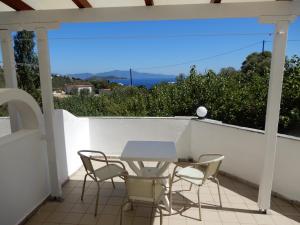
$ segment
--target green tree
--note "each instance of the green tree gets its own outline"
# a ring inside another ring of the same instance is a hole
[[[5,86],[4,72],[2,67],[0,65],[0,88],[4,88]]]
[[[1,66],[0,67],[0,88],[4,88],[5,87],[5,83],[3,70]],[[2,105],[1,107],[0,105],[0,116],[8,116],[7,106],[6,105]]]
[[[41,104],[40,87],[40,83],[38,65],[38,61],[37,56],[35,52],[35,44],[34,40],[35,36],[34,32],[30,31],[20,31],[15,34],[14,39],[14,49],[15,59],[17,66],[17,72],[18,86],[22,89],[29,93]]]
[[[262,76],[268,75],[270,72],[270,68],[272,55],[271,52],[267,51],[260,53],[255,52],[247,56],[245,61],[242,63],[241,70],[244,74],[254,74],[252,73],[258,74]]]

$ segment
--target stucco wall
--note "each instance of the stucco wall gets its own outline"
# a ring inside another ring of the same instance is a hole
[[[63,110],[55,110],[55,128],[56,150],[56,155],[58,163],[59,179],[61,183],[65,182],[68,178],[71,175],[79,169],[82,165],[81,161],[78,155],[77,156],[77,151],[84,149],[90,149],[90,139],[89,122],[88,118],[75,117],[75,116],[67,111]]]
[[[10,121],[9,117],[1,117],[0,120],[0,137],[2,137],[10,134],[11,132],[10,123]]]
[[[175,142],[178,157],[187,157],[190,153],[190,127],[190,118],[139,118],[101,118],[89,118],[90,136],[90,145],[92,149],[99,150],[111,155],[120,155],[127,141],[132,140],[146,140],[171,141]]]
[[[8,136],[2,137],[0,140],[0,176],[1,180],[0,189],[0,197],[1,201],[0,208],[0,225],[12,225],[17,224],[42,202],[50,193],[48,174],[46,141],[42,139],[41,133],[37,130],[22,130]]]
[[[259,130],[237,127],[219,123],[215,121],[208,122],[210,121],[191,120],[191,152],[194,158],[198,158],[199,154],[210,153],[221,153],[226,157],[222,165],[221,170],[256,184],[259,184],[265,156],[265,137],[263,132]],[[289,199],[300,201],[300,173],[295,171],[300,171],[300,139],[283,135],[279,135],[278,140],[276,162],[276,167],[274,175],[273,190]]]

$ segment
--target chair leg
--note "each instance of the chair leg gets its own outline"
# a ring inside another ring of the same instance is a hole
[[[189,191],[191,191],[192,187],[192,183],[190,183]]]
[[[115,184],[113,180],[113,178],[111,178],[112,183],[114,190],[115,188]]]
[[[162,225],[163,221],[163,218],[162,209],[158,207],[160,214],[160,225]]]
[[[84,178],[84,183],[83,184],[81,197],[81,201],[83,201],[84,193],[85,189],[86,179],[88,174],[86,174]]]
[[[121,207],[120,220],[120,225],[122,225],[123,215],[123,210],[124,206],[129,202],[126,202],[122,204]]]
[[[154,223],[155,216],[155,212],[153,216],[153,214],[154,208],[155,210],[153,203],[151,207],[150,221],[150,225]]]
[[[98,182],[97,183],[97,193],[96,200],[95,211],[94,216],[97,216],[98,205],[99,201],[99,196],[100,186]]]
[[[222,204],[221,195],[220,191],[219,182],[218,178],[214,178],[217,184],[218,189],[218,193],[219,197],[220,206],[222,209]]]
[[[200,186],[198,186],[198,190],[197,194],[198,196],[198,200],[199,214],[199,220],[201,221],[202,220],[201,213],[201,208],[200,195]]]
[[[172,190],[172,185],[173,185],[172,181],[170,181],[169,188],[169,216],[171,216],[172,212],[172,205],[173,201]]]

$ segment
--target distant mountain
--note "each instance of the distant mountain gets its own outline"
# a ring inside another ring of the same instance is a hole
[[[84,80],[97,79],[128,79],[130,78],[130,74],[129,71],[118,70],[114,70],[112,71],[105,72],[99,73],[94,73],[96,74],[88,73],[70,74],[69,76],[76,78],[79,78]],[[132,71],[132,75],[134,79],[165,79],[177,77],[174,75],[161,74],[151,73],[147,73],[135,71]]]

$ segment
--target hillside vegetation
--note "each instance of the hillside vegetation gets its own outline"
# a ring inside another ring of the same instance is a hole
[[[258,53],[248,55],[238,70],[231,67],[224,68],[217,72],[209,70],[204,73],[198,73],[195,66],[192,66],[187,76],[179,75],[175,84],[162,83],[156,85],[150,89],[143,87],[109,86],[112,85],[102,81],[89,81],[97,88],[104,88],[108,86],[113,90],[108,93],[102,93],[96,96],[85,92],[70,97],[54,99],[55,108],[68,110],[77,116],[194,116],[198,106],[205,106],[208,110],[208,118],[222,121],[226,123],[255,128],[264,129],[269,78],[270,72],[271,52]],[[14,39],[15,55],[17,66],[18,86],[32,95],[41,106],[40,87],[37,67],[32,65],[37,65],[37,58],[34,51],[34,32],[21,31],[16,33]],[[288,132],[300,123],[300,57],[294,55],[291,59],[286,58],[282,95],[279,129],[283,132]],[[61,87],[64,83],[69,82],[68,77],[54,79],[53,87]],[[5,111],[1,110],[0,115],[5,115]]]
[[[78,116],[193,116],[198,106],[202,105],[208,108],[208,118],[222,121],[226,123],[255,128],[264,129],[271,56],[270,52],[252,53],[245,59],[239,71],[230,67],[224,68],[218,73],[210,70],[203,74],[197,72],[196,67],[192,66],[188,76],[178,76],[176,84],[170,84],[164,83],[156,85],[151,90],[141,87],[116,87],[111,94],[103,94],[96,96],[81,95],[63,99],[55,99],[55,108],[65,109]],[[292,129],[300,120],[300,61],[299,57],[295,56],[286,60],[281,107],[280,126],[281,131]]]

